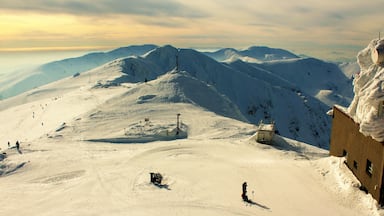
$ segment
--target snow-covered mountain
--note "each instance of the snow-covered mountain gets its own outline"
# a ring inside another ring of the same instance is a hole
[[[122,75],[111,80],[102,80],[98,82],[103,86],[120,85],[124,83],[132,83],[141,82],[159,79],[162,84],[157,91],[161,95],[163,90],[173,89],[172,95],[163,96],[139,94],[137,97],[143,98],[147,101],[159,100],[160,97],[163,102],[186,102],[194,104],[221,115],[256,124],[261,120],[266,121],[275,121],[279,133],[285,136],[327,148],[330,125],[330,120],[325,114],[329,107],[310,95],[300,90],[290,83],[272,74],[268,78],[252,76],[247,72],[216,61],[197,51],[188,49],[177,49],[171,46],[165,46],[156,49],[141,57],[130,57],[116,60],[96,70],[107,71],[111,68],[122,71]],[[172,77],[168,73],[176,68],[176,55],[179,60],[179,73],[172,72]],[[142,90],[131,90],[141,92]]]
[[[0,124],[0,174],[1,196],[6,197],[7,204],[0,207],[0,215],[126,215],[128,211],[132,215],[272,215],[317,215],[380,216],[376,202],[368,195],[359,189],[360,184],[340,158],[330,157],[326,150],[281,136],[275,136],[274,145],[263,145],[251,139],[257,127],[247,122],[256,122],[260,119],[275,119],[280,133],[302,140],[306,140],[313,145],[322,145],[329,130],[329,120],[325,113],[329,107],[299,87],[291,81],[258,65],[237,61],[230,64],[218,62],[196,51],[165,46],[155,49],[147,54],[116,59],[98,67],[36,88],[11,98],[0,101],[0,119],[7,124]],[[252,202],[246,203],[241,200],[241,186],[245,180],[248,184],[248,195]],[[163,178],[160,185],[150,184],[150,172],[162,173]],[[14,146],[17,139],[21,145],[19,149]],[[177,55],[180,63],[175,71]]]
[[[235,54],[243,57],[258,59],[259,63],[253,63],[239,60],[220,62],[210,57],[209,54],[190,49],[178,49],[169,45],[161,47],[157,47],[153,45],[145,45],[117,49],[107,53],[94,53],[79,58],[67,59],[47,64],[40,67],[40,73],[35,73],[10,88],[20,90],[19,86],[26,82],[30,85],[38,85],[56,80],[66,76],[84,76],[81,72],[99,66],[95,71],[118,71],[122,74],[113,79],[103,80],[97,80],[91,73],[87,73],[89,82],[97,82],[99,86],[105,87],[113,85],[121,85],[125,83],[139,83],[159,79],[176,68],[176,59],[178,59],[178,68],[181,73],[177,76],[169,79],[166,83],[174,83],[174,87],[164,87],[177,89],[176,95],[168,96],[169,102],[186,102],[194,104],[221,115],[256,124],[260,121],[275,121],[278,132],[284,136],[327,148],[328,144],[330,127],[330,120],[325,114],[329,107],[336,103],[346,105],[350,102],[351,88],[349,81],[336,65],[311,58],[299,58],[295,55],[285,50],[262,47],[253,47],[239,52],[234,49],[221,50],[213,54],[220,58],[227,53]],[[153,100],[159,97],[148,96]]]
[[[277,60],[292,59],[299,58],[298,56],[284,49],[272,48],[264,46],[253,46],[249,48],[244,50],[238,50],[231,48],[226,48],[213,52],[205,52],[205,54],[213,58],[218,61],[225,62],[231,62],[239,59],[248,62],[260,62]]]
[[[193,103],[204,99],[219,98],[205,101],[216,108],[225,107],[230,101],[221,100],[214,88],[207,89],[208,85],[185,72],[169,72],[152,81],[136,83],[123,83],[119,86],[111,86],[100,81],[115,80],[124,75],[119,64],[108,64],[75,77],[69,77],[38,88],[1,102],[0,118],[7,124],[0,124],[0,172],[1,196],[6,197],[7,203],[0,208],[0,215],[127,215],[184,215],[220,216],[245,215],[297,216],[301,215],[380,216],[371,197],[359,190],[359,184],[340,158],[328,157],[328,151],[280,136],[274,146],[260,144],[249,138],[255,131],[255,126],[216,114]],[[176,116],[180,113],[181,128],[187,132],[187,137],[182,139],[160,139],[166,137],[171,138],[172,131],[176,126]],[[241,200],[241,185],[245,180],[248,184],[248,196],[253,201],[250,205]],[[150,172],[160,173],[164,178],[159,186],[150,183]],[[13,147],[17,139],[20,143],[20,149]]]
[[[301,90],[321,100],[330,106],[335,104],[348,105],[353,97],[351,79],[347,78],[337,65],[312,58],[304,58],[302,59],[298,59],[282,61],[267,62],[257,65],[277,75],[282,78],[287,80],[294,84]],[[326,101],[321,98],[324,92],[328,93],[328,97]]]
[[[11,74],[0,81],[0,98],[8,98],[42,85],[82,72],[89,70],[102,65],[116,59],[124,57],[142,55],[158,46],[152,45],[140,45],[138,46],[132,46],[119,48],[108,52],[100,52],[87,54],[83,56],[74,58],[70,58],[45,64],[31,71],[30,70],[17,72],[15,76]]]
[[[222,49],[215,52],[206,52],[204,53],[218,61],[226,62],[240,71],[245,71],[251,76],[256,76],[271,83],[277,81],[276,85],[288,86],[292,86],[300,91],[303,91],[317,98],[329,106],[336,104],[346,106],[351,102],[353,95],[351,78],[352,74],[357,72],[358,68],[355,63],[334,63],[326,62],[310,57],[302,58],[288,51],[281,49],[258,46],[254,46],[242,51],[230,48]],[[290,82],[289,85],[286,81]]]
[[[327,147],[330,121],[324,114],[329,107],[323,104],[331,106],[336,103],[343,104],[348,104],[351,96],[351,84],[342,72],[336,65],[311,58],[265,62],[261,64],[252,64],[238,60],[231,63],[221,63],[209,58],[194,50],[184,49],[179,50],[170,46],[164,46],[149,53],[143,58],[147,62],[142,65],[159,65],[161,74],[171,70],[176,66],[176,55],[178,55],[180,70],[185,71],[194,77],[213,87],[232,102],[242,114],[242,118],[236,119],[245,119],[250,122],[256,124],[261,120],[268,121],[275,121],[279,132],[285,136],[321,146]],[[286,115],[288,109],[290,115]]]

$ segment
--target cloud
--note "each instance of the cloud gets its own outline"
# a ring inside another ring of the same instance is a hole
[[[326,0],[318,1],[298,0],[282,1],[277,3],[269,0],[238,0],[234,1],[212,0],[41,0],[35,0],[28,2],[24,0],[0,0],[0,29],[0,39],[8,46],[14,38],[27,40],[23,47],[41,38],[42,43],[37,45],[42,47],[44,41],[59,41],[61,46],[78,46],[78,44],[113,46],[128,43],[171,43],[178,46],[210,46],[225,47],[229,46],[246,47],[256,43],[276,47],[282,47],[302,49],[309,46],[313,50],[333,50],[336,45],[365,45],[370,40],[377,35],[378,31],[383,31],[380,21],[382,17],[382,0],[361,1],[357,0],[345,1]],[[17,40],[16,46],[21,43]]]
[[[50,13],[60,13],[89,16],[90,15],[111,15],[115,14],[122,15],[132,15],[155,16],[187,17],[192,18],[206,17],[208,15],[201,11],[183,4],[174,0],[117,0],[34,0],[33,3],[27,3],[23,0],[2,0],[0,7],[0,9],[7,10]]]

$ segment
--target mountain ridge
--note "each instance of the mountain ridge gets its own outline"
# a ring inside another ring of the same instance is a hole
[[[0,98],[8,98],[42,85],[82,72],[92,69],[119,58],[135,55],[142,55],[158,46],[155,45],[135,45],[131,46],[118,48],[108,52],[97,52],[91,53],[78,57],[68,58],[44,64],[32,70],[21,78],[15,80],[9,83],[10,80],[6,80],[2,88],[0,86]]]
[[[272,48],[265,46],[252,46],[243,50],[239,50],[232,48],[224,48],[217,51],[211,52],[203,52],[207,55],[215,59],[215,60],[223,62],[227,61],[231,62],[240,59],[251,62],[259,62],[279,60],[290,59],[295,59],[300,57],[291,52],[283,49],[277,48]]]
[[[320,60],[298,58],[269,61],[262,63],[249,63],[239,60],[231,62],[219,62],[205,54],[192,49],[179,49],[169,45],[157,47],[141,55],[133,55],[115,59],[89,71],[79,73],[65,79],[88,79],[88,83],[93,82],[95,88],[125,85],[131,83],[141,84],[146,83],[152,83],[169,73],[174,73],[177,65],[180,78],[171,80],[166,88],[175,88],[170,85],[178,86],[172,96],[162,102],[167,103],[184,102],[196,105],[221,115],[256,124],[261,120],[266,121],[275,121],[279,133],[287,137],[325,148],[328,148],[330,120],[325,114],[330,106],[320,100],[326,96],[318,97],[318,92],[326,90],[328,103],[333,103],[334,95],[341,93],[337,88],[343,80],[336,81],[343,76],[340,70]],[[149,96],[137,95],[144,102],[156,102],[156,93]],[[311,77],[302,76],[309,71],[317,76]],[[125,48],[115,50],[116,54],[123,52]],[[174,82],[183,82],[185,86]],[[204,92],[211,97],[205,97]],[[105,74],[100,76],[95,74]]]

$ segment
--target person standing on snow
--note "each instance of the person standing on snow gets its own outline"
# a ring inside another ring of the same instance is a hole
[[[242,195],[241,195],[243,200],[246,201],[248,201],[247,190],[247,184],[245,181],[242,185]]]

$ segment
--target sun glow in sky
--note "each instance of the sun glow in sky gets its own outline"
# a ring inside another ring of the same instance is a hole
[[[26,2],[22,0],[1,0],[0,7],[0,52],[21,51],[52,50],[94,50],[111,49],[136,44],[154,44],[159,45],[170,44],[177,47],[200,48],[218,48],[229,47],[241,49],[254,45],[262,45],[290,50],[297,54],[304,54],[324,59],[351,59],[372,39],[377,37],[382,28],[384,2],[380,0],[363,1],[359,0],[342,0],[338,1],[330,0],[294,0],[277,2],[268,0],[239,0],[235,1],[225,0],[109,0],[35,0]]]

